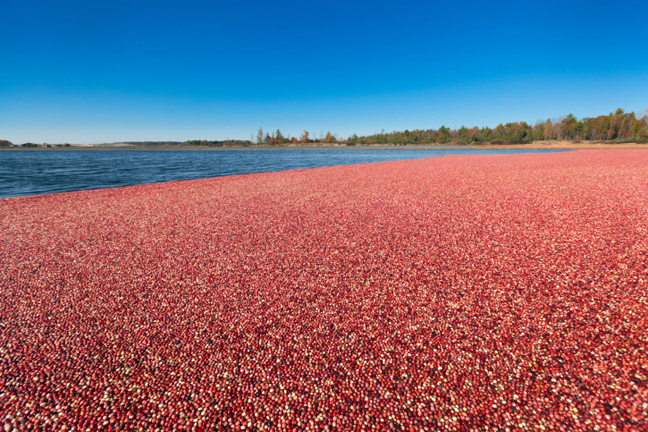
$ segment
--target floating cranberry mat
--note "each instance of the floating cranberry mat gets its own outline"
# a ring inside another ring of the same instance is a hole
[[[462,156],[269,173],[0,200],[0,419],[6,429],[156,430],[484,430],[646,431],[648,424],[648,150],[603,150],[545,154]]]

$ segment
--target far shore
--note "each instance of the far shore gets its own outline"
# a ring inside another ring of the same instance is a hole
[[[429,144],[419,145],[407,144],[395,145],[373,144],[354,145],[350,146],[345,144],[329,145],[306,145],[296,144],[277,146],[260,145],[215,147],[205,146],[169,146],[165,145],[153,146],[123,145],[79,145],[65,146],[51,145],[47,147],[40,146],[36,147],[10,147],[0,148],[0,150],[11,151],[53,151],[86,150],[99,151],[104,150],[108,151],[113,150],[185,150],[189,151],[202,150],[222,151],[227,150],[330,150],[334,149],[341,150],[418,150],[469,149],[606,149],[648,149],[648,143],[575,142],[569,141],[538,141],[533,143],[521,144],[486,144],[466,145],[449,143],[445,144]]]

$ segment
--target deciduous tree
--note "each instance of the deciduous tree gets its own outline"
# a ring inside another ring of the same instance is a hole
[[[262,127],[259,127],[257,134],[256,139],[257,144],[262,144],[264,141],[264,135]]]

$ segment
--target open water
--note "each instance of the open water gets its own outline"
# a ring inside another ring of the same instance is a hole
[[[320,149],[211,150],[55,150],[12,150],[0,151],[0,198],[114,187],[171,181],[308,168],[425,158],[454,155],[557,152],[563,150],[479,149]]]

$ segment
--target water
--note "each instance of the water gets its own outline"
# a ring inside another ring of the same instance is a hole
[[[197,150],[46,150],[0,151],[0,198],[133,185],[169,181],[194,179],[241,174],[279,171],[295,169],[424,158],[462,154],[544,153],[558,150],[522,150],[516,149],[486,150],[461,148],[437,150],[409,149],[332,149]]]

